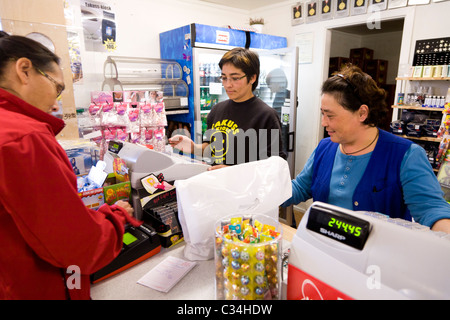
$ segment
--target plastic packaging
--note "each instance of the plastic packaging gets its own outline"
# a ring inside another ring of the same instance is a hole
[[[277,220],[279,213],[279,206],[292,196],[292,183],[288,163],[280,157],[274,156],[267,159],[246,163],[216,170],[208,171],[184,180],[177,180],[175,184],[177,191],[178,214],[186,244],[184,251],[185,258],[192,260],[208,260],[214,258],[214,226],[217,220],[232,214],[244,216],[255,214],[262,214]]]

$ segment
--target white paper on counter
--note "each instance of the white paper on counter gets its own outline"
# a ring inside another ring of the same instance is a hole
[[[172,256],[168,256],[156,266],[141,278],[137,282],[137,283],[151,288],[163,292],[167,292],[187,274],[198,262],[188,261],[178,258]]]

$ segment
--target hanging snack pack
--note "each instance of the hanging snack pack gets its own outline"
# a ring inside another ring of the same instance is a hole
[[[116,140],[134,143],[144,144],[156,151],[164,152],[166,143],[165,134],[165,127],[167,123],[163,94],[161,91],[125,91],[118,95],[117,92],[99,92],[95,91],[91,93],[91,103],[89,107],[89,115],[88,120],[89,126],[89,133],[93,130],[100,132],[99,137],[94,140],[100,148],[100,155],[101,160],[107,149],[108,142],[111,140]],[[120,98],[112,98],[120,95]]]
[[[280,256],[281,252],[281,231],[279,223],[270,217],[262,215],[253,215],[251,216],[231,216],[223,218],[216,223],[215,238],[216,293],[216,299],[224,300],[276,300],[280,299],[281,284],[280,280],[281,262]]]

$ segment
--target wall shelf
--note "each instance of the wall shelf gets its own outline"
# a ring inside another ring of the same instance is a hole
[[[396,80],[400,80],[415,81],[450,81],[450,77],[397,77]]]
[[[400,109],[414,110],[429,111],[434,111],[438,112],[439,111],[443,112],[444,110],[444,108],[424,107],[418,106],[401,105],[403,106],[394,105],[390,106],[393,108]]]

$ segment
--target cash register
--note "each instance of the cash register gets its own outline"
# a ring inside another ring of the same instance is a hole
[[[349,299],[450,299],[450,234],[432,231],[428,228],[417,223],[389,217],[375,212],[354,211],[315,201],[307,211],[301,221],[291,243],[288,267],[287,298],[291,300],[308,299],[316,300]]]
[[[141,179],[151,174],[157,175],[162,174],[165,181],[183,180],[206,171],[209,165],[197,160],[173,153],[172,154],[154,151],[142,145],[124,142],[110,140],[108,147],[108,151],[103,158],[106,163],[106,172],[113,172],[113,162],[114,158],[119,157],[125,161],[130,171],[130,180],[132,191],[132,205],[135,211],[135,216],[138,220],[142,220],[142,208],[140,200],[139,190],[143,189]]]
[[[170,181],[184,179],[206,171],[209,166],[199,161],[194,160],[186,157],[154,151],[144,146],[125,142],[111,140],[108,145],[108,151],[103,158],[106,165],[105,172],[112,173],[114,159],[119,157],[124,160],[129,170],[129,175],[132,192],[132,205],[134,209],[134,215],[137,220],[143,220],[143,213],[140,198],[140,193],[144,188],[142,184],[141,179],[151,174],[163,175],[165,180]],[[126,226],[123,238],[123,246],[119,255],[109,264],[100,270],[91,275],[91,282],[96,283],[108,278],[126,269],[131,267],[160,252],[162,246],[166,246],[165,243],[160,242],[166,238],[160,236],[155,228],[148,224],[144,223],[138,227]]]

